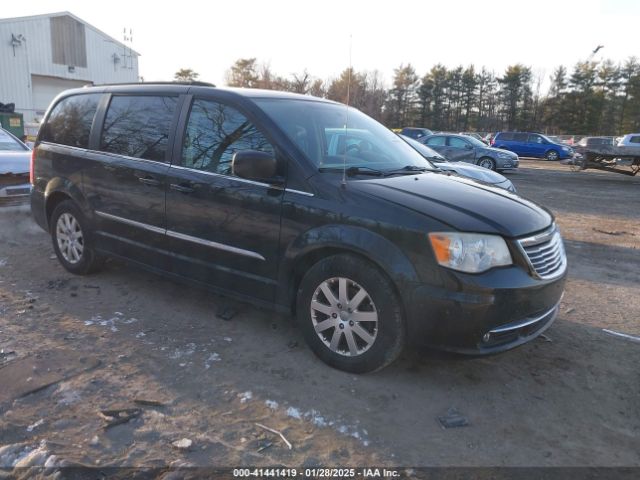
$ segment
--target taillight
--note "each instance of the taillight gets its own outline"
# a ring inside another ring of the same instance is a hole
[[[32,151],[30,163],[30,181],[31,185],[34,185],[34,180],[35,178],[34,173],[35,155],[36,151],[34,148]]]

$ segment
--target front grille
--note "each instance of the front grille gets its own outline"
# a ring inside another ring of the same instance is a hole
[[[561,275],[566,270],[566,256],[562,239],[555,225],[552,228],[541,234],[531,237],[518,240],[532,268],[539,277],[546,279],[555,277]]]

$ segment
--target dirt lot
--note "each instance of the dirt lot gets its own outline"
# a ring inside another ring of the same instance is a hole
[[[408,351],[398,363],[376,374],[355,376],[329,369],[311,354],[290,319],[238,303],[113,262],[97,275],[79,278],[66,273],[54,258],[49,237],[31,222],[27,208],[7,207],[0,211],[0,448],[0,468],[12,466],[18,458],[34,464],[69,462],[100,466],[237,465],[558,466],[640,466],[640,342],[604,333],[602,328],[640,336],[640,178],[589,171],[573,173],[562,165],[524,160],[518,172],[508,174],[521,193],[549,207],[556,214],[566,242],[571,272],[559,319],[543,337],[506,354],[483,358],[469,358],[428,351]],[[453,408],[467,418],[469,426],[443,430],[437,419]],[[132,420],[109,427],[100,410],[131,409]],[[229,322],[215,316],[221,306],[233,306],[238,312]],[[294,448],[288,449],[282,439],[255,423],[281,431]],[[193,441],[188,449],[177,448],[171,443],[184,438]]]

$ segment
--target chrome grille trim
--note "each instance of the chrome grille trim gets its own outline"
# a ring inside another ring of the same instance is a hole
[[[564,247],[561,236],[555,224],[546,231],[540,234],[518,240],[518,244],[531,269],[538,278],[545,279],[551,279],[561,276],[566,271],[567,263]]]

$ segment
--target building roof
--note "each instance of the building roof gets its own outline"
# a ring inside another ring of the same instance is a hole
[[[127,45],[107,34],[85,21],[68,11],[28,16],[7,18],[0,18],[0,23],[21,22],[27,22],[33,20],[55,17],[62,16],[68,16],[83,24],[97,33],[110,39],[114,43],[122,47],[129,49],[134,55],[141,56],[137,51],[133,50]]]

